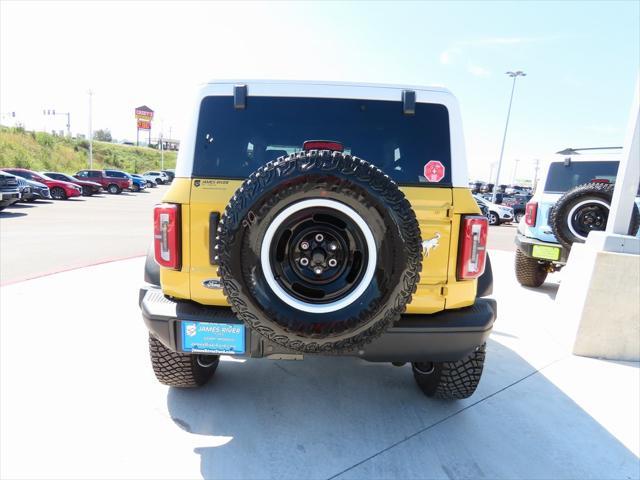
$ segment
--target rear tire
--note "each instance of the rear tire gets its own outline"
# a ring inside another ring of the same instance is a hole
[[[66,192],[65,192],[63,188],[59,187],[54,187],[50,192],[52,198],[56,200],[66,200],[67,198]]]
[[[523,286],[537,288],[541,286],[545,281],[548,274],[547,270],[544,264],[533,258],[528,257],[519,250],[516,250],[515,263],[515,271],[518,282]]]
[[[515,223],[520,223],[521,219],[523,218],[524,214],[523,212],[519,212],[515,214]]]
[[[135,192],[139,192],[140,190],[140,186],[136,184],[133,184],[132,187],[132,191]]]
[[[468,398],[474,393],[481,379],[485,357],[486,343],[476,348],[473,353],[459,361],[449,362],[436,362],[412,363],[413,372],[415,381],[426,396],[448,400]]]
[[[179,353],[171,351],[166,347],[157,339],[149,334],[149,349],[152,366],[157,379],[164,385],[186,388],[191,388],[204,385],[212,376],[217,368],[219,361],[219,356],[207,356],[203,359],[209,363],[203,366],[198,362],[199,356]]]

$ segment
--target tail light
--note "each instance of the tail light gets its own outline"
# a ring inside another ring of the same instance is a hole
[[[486,217],[482,216],[466,216],[462,218],[462,223],[458,263],[458,280],[465,280],[478,278],[484,273],[486,258],[486,250],[488,227],[488,221]]]
[[[535,226],[536,222],[538,203],[536,202],[528,202],[525,207],[525,224],[532,227]]]
[[[156,262],[161,266],[177,270],[181,268],[180,261],[181,254],[180,241],[180,214],[179,205],[165,203],[154,206],[154,250]]]

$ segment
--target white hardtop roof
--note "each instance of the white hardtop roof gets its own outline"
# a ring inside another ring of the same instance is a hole
[[[576,154],[567,155],[563,155],[559,154],[555,155],[550,159],[549,163],[563,163],[566,158],[570,158],[572,163],[574,162],[617,161],[619,162],[622,158],[622,154],[618,152],[616,153],[611,153],[596,152],[592,153]]]
[[[399,90],[415,90],[437,92],[451,94],[449,90],[441,86],[427,86],[396,84],[386,84],[362,82],[331,81],[317,80],[296,80],[274,79],[212,79],[207,82],[208,85],[223,84],[241,85],[245,84],[249,85],[256,84],[266,85],[270,84],[311,85],[341,87],[357,87],[380,88]]]

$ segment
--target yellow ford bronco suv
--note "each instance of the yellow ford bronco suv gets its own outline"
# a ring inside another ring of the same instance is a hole
[[[374,362],[411,363],[416,382],[426,395],[449,399],[467,398],[476,390],[483,368],[486,341],[496,316],[496,301],[484,297],[492,293],[492,274],[486,253],[487,223],[467,187],[467,169],[459,109],[454,95],[441,88],[317,82],[262,81],[220,81],[204,85],[197,96],[190,125],[182,139],[174,182],[154,212],[154,246],[147,259],[139,303],[148,329],[151,363],[159,381],[170,386],[191,387],[205,384],[216,370],[220,355],[277,359],[301,359],[307,355],[351,356]]]

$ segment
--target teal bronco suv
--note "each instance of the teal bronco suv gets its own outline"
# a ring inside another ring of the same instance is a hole
[[[535,194],[525,207],[525,215],[519,224],[515,242],[517,246],[515,258],[515,273],[520,284],[527,287],[540,287],[545,281],[548,273],[560,270],[566,263],[573,243],[584,243],[590,231],[605,230],[620,158],[610,154],[580,154],[581,149],[568,149],[561,152],[566,155],[561,159],[552,161],[544,172]],[[636,205],[629,228],[629,234],[634,235],[638,234],[640,197],[636,197]]]

